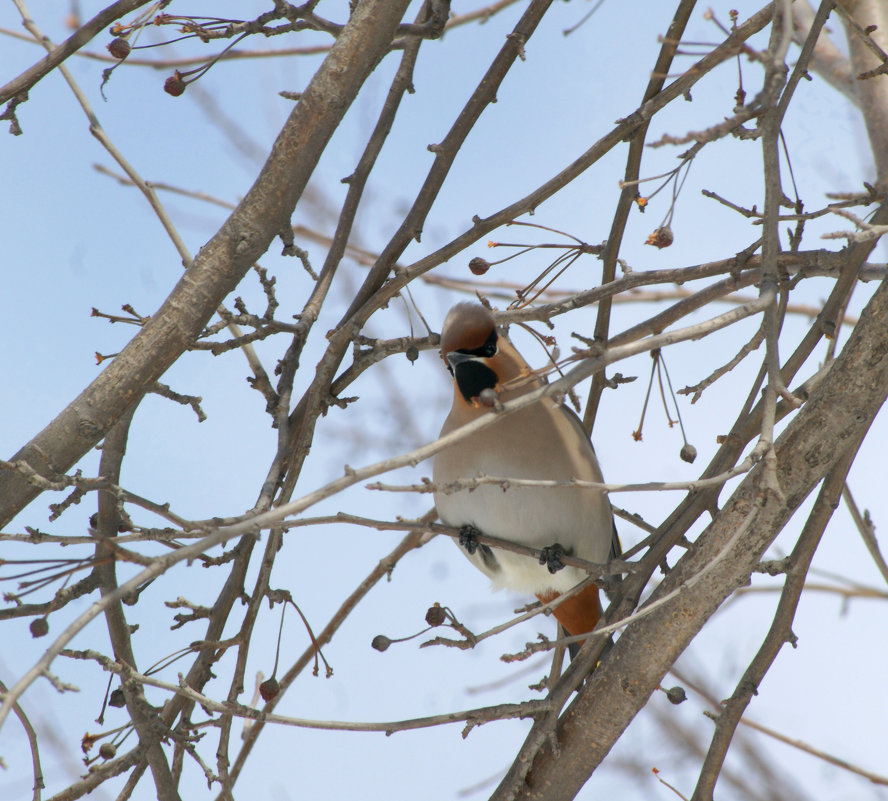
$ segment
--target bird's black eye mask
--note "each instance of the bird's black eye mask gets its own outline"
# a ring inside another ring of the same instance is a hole
[[[497,351],[497,347],[498,335],[495,328],[493,329],[483,344],[478,348],[471,350],[461,351],[470,355],[485,358],[489,358],[495,355]]]
[[[458,349],[454,352],[468,356],[482,358],[489,358],[495,355],[497,351],[497,346],[498,334],[494,328],[490,334],[482,345],[474,349]],[[453,374],[453,368],[448,361],[447,366],[449,371]]]

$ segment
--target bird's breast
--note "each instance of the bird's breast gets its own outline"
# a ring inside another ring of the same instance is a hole
[[[437,454],[434,464],[435,500],[440,519],[453,527],[472,525],[485,534],[538,549],[559,542],[569,553],[594,562],[607,562],[612,531],[611,512],[605,496],[598,490],[566,487],[570,481],[602,481],[592,447],[565,412],[547,400],[500,419],[469,438]],[[493,550],[499,569],[493,571],[477,552],[472,561],[498,585],[529,592],[567,589],[586,576],[582,571],[566,568],[553,575],[535,559],[498,549]],[[489,484],[452,491],[446,485],[455,481],[473,479],[480,475],[505,480],[503,484]],[[509,484],[508,479],[553,481],[563,486],[540,487]],[[444,430],[454,427],[449,419]]]

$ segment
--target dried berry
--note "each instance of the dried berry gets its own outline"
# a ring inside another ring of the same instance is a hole
[[[407,359],[413,364],[418,358],[419,354],[419,350],[415,345],[411,344],[407,349],[405,353]]]
[[[116,756],[117,749],[115,745],[109,742],[106,742],[101,745],[99,749],[99,756],[104,760],[111,759]]]
[[[376,650],[382,652],[386,651],[392,643],[391,639],[384,635],[376,635],[371,642],[371,646]]]
[[[174,75],[167,78],[164,85],[164,91],[171,95],[176,97],[180,96],[185,92],[186,84],[182,79],[179,72],[177,70]]]
[[[693,463],[697,456],[697,451],[695,447],[689,443],[685,443],[680,451],[680,458],[686,462]]]
[[[30,624],[29,628],[33,638],[38,638],[47,635],[49,630],[48,621],[45,617],[34,619]]]
[[[687,697],[685,690],[680,686],[676,686],[669,689],[665,690],[668,699],[672,704],[677,705],[685,701]]]
[[[477,276],[484,275],[490,268],[490,262],[480,257],[475,257],[469,261],[469,268],[472,273]]]
[[[117,688],[110,693],[108,704],[110,707],[121,708],[125,706],[125,698],[123,690],[121,688]]]
[[[646,239],[645,244],[654,246],[660,249],[668,247],[673,244],[674,238],[671,226],[665,225],[654,230]]]
[[[120,37],[113,39],[107,47],[112,56],[121,60],[125,59],[130,53],[132,48],[129,42],[123,38]]]
[[[276,697],[280,690],[280,686],[278,681],[274,676],[260,683],[259,690],[260,694],[264,701],[268,702],[269,701]]]
[[[439,604],[435,604],[428,609],[425,618],[426,622],[431,626],[440,626],[446,621],[446,615],[444,609]]]

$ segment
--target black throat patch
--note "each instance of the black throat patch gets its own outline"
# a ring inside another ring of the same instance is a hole
[[[458,387],[465,400],[469,402],[478,397],[484,389],[494,389],[497,383],[496,373],[482,362],[473,359],[459,363],[455,369],[455,379]]]

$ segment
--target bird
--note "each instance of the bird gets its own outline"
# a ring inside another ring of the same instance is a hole
[[[492,582],[494,588],[533,594],[546,604],[588,577],[586,571],[560,563],[564,553],[601,564],[619,556],[621,551],[610,503],[604,492],[591,488],[482,484],[471,489],[448,486],[483,475],[506,479],[603,482],[595,451],[579,419],[559,401],[546,396],[436,453],[433,464],[434,499],[440,521],[459,530],[461,550]],[[441,437],[490,412],[493,398],[504,403],[542,386],[546,381],[533,371],[495,321],[492,311],[477,302],[457,303],[445,317],[440,340],[440,354],[453,378],[453,403],[441,430]],[[592,584],[559,604],[552,612],[567,634],[577,636],[590,632],[600,619],[601,607],[598,586]],[[540,559],[477,543],[479,533],[542,550]]]

